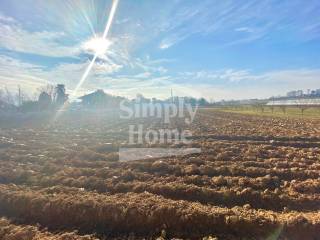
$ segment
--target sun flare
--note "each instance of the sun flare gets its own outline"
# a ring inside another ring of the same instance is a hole
[[[110,40],[100,37],[95,37],[88,40],[88,41],[83,44],[83,49],[87,52],[91,53],[94,55],[101,56],[106,54],[112,42]]]

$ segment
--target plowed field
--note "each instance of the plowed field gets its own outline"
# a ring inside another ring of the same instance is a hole
[[[152,158],[123,162],[118,160],[118,152],[120,147],[132,147],[128,142],[128,125],[142,123],[145,128],[161,129],[163,125],[159,119],[143,119],[127,120],[119,119],[110,113],[96,115],[87,114],[65,116],[55,123],[48,118],[34,120],[24,119],[13,124],[8,124],[8,119],[2,121],[0,133],[0,239],[10,240],[19,239],[62,239],[66,240],[79,239],[170,239],[174,238],[191,239],[270,239],[311,240],[320,239],[320,120],[263,117],[201,109],[197,114],[193,123],[188,125],[177,119],[171,122],[171,128],[191,129],[193,135],[189,144],[140,144],[133,147],[166,147],[179,148],[192,147],[201,148],[201,153],[163,158]]]

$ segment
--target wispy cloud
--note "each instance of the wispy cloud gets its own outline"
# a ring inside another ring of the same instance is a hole
[[[167,98],[170,94],[170,89],[173,89],[175,94],[183,96],[187,96],[204,97],[217,100],[221,99],[259,98],[268,97],[275,95],[283,94],[290,90],[295,89],[318,88],[318,82],[320,75],[320,69],[292,69],[255,73],[249,70],[243,69],[225,69],[210,71],[197,71],[181,72],[177,74],[167,72],[158,76],[156,72],[147,72],[142,69],[134,75],[130,74],[119,74],[120,68],[117,66],[111,69],[109,65],[97,62],[81,92],[92,91],[98,88],[102,88],[111,93],[123,95],[123,96],[134,97],[138,92],[150,97]],[[28,92],[32,92],[39,87],[49,83],[65,83],[70,90],[76,85],[89,62],[70,64],[61,64],[51,69],[47,69],[42,66],[26,63],[13,58],[0,55],[0,86],[6,86],[14,90],[19,85]]]
[[[284,33],[288,31],[300,36],[301,41],[306,38],[305,33],[311,38],[320,37],[319,32],[319,22],[320,18],[314,11],[320,7],[319,1],[312,1],[308,3],[308,7],[303,1],[291,1],[287,0],[279,2],[277,1],[260,1],[252,0],[244,2],[238,1],[227,0],[225,1],[204,1],[188,4],[181,4],[179,10],[171,13],[167,20],[168,22],[164,35],[159,45],[159,49],[166,49],[194,35],[209,36],[217,37],[224,35],[224,44],[228,45],[252,42],[274,33]]]
[[[18,85],[22,87],[26,92],[33,92],[39,87],[47,84],[48,81],[43,74],[43,70],[38,66],[23,62],[15,59],[0,55],[0,88],[5,87],[11,90],[16,90]]]
[[[254,29],[247,27],[238,27],[240,28],[236,28],[235,31],[240,32],[253,33],[254,31]]]
[[[70,90],[75,87],[89,63],[89,61],[81,63],[66,63],[60,64],[50,69],[48,69],[44,66],[23,62],[17,59],[1,55],[0,56],[0,87],[6,86],[10,89],[16,89],[18,85],[24,88],[29,92],[34,92],[39,87],[49,83],[53,84],[64,83]],[[117,72],[121,67],[117,65],[111,65],[97,62],[94,66],[89,78],[88,84],[83,87],[87,87],[96,88],[100,86],[95,84],[95,79],[101,77]]]
[[[15,23],[16,22],[14,18],[6,16],[0,12],[0,22],[11,23]]]
[[[5,49],[17,52],[54,57],[75,57],[79,51],[79,47],[61,45],[61,41],[64,37],[64,32],[58,32],[38,31],[34,32],[23,29],[21,25],[12,18],[3,16],[0,16],[0,47]]]

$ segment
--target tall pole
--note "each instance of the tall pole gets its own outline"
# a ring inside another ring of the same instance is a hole
[[[21,93],[21,89],[19,84],[18,86],[18,106],[20,107],[22,105],[22,101],[21,96],[22,98]]]

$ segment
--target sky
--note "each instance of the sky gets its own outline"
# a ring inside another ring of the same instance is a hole
[[[29,94],[48,84],[65,84],[68,92],[79,95],[102,89],[111,94],[125,96],[131,98],[140,93],[147,97],[166,98],[170,96],[172,90],[174,95],[200,97],[204,97],[209,100],[261,98],[282,95],[291,90],[320,88],[320,0],[201,0],[119,0],[106,38],[102,38],[109,18],[112,5],[112,0],[0,0],[0,87],[16,91],[19,85],[23,91]],[[95,55],[97,55],[86,79],[84,75]],[[79,85],[82,78],[84,82]],[[74,92],[78,85],[78,91]]]

